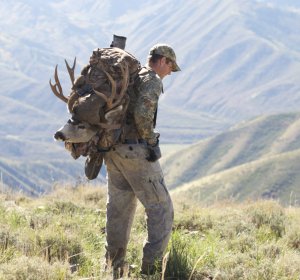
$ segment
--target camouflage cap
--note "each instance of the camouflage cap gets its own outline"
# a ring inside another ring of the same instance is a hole
[[[172,72],[174,72],[181,71],[181,70],[176,61],[176,56],[174,50],[169,45],[165,44],[156,44],[151,48],[149,52],[149,56],[151,56],[155,54],[164,56],[165,57],[169,59],[173,62],[174,66],[172,70]]]

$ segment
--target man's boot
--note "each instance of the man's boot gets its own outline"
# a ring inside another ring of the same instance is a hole
[[[155,269],[153,264],[142,263],[141,271],[140,273],[144,275],[153,275],[155,273]]]
[[[113,273],[113,279],[118,279],[124,276],[124,268],[126,264],[124,260],[125,258],[125,251],[123,248],[119,248],[116,252],[110,252],[112,253],[106,252],[105,258],[106,256],[106,270],[110,270],[111,269]]]

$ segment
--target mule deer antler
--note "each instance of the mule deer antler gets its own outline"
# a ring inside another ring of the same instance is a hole
[[[65,63],[70,77],[72,84],[73,87],[74,85],[75,77],[74,73],[76,65],[76,56],[73,63],[73,65],[71,68],[69,65],[66,59],[65,58]]]
[[[129,80],[129,71],[128,66],[126,63],[123,68],[122,64],[120,67],[122,74],[123,79],[122,80],[121,89],[119,94],[117,94],[117,90],[116,81],[114,81],[112,77],[109,73],[104,70],[104,72],[109,80],[111,84],[111,95],[108,97],[104,94],[94,89],[94,92],[99,96],[104,99],[107,103],[106,107],[106,111],[108,111],[112,109],[117,106],[121,102],[124,95],[127,89]]]
[[[123,78],[122,83],[121,91],[119,95],[119,99],[116,102],[117,104],[121,101],[123,97],[126,92],[129,82],[129,70],[127,62],[125,65],[125,70],[122,66],[121,68],[122,76],[126,78]]]
[[[62,87],[59,80],[57,71],[58,65],[56,65],[54,74],[55,84],[53,85],[50,78],[49,82],[52,92],[60,99],[66,103],[68,103],[69,99],[68,97],[64,96],[63,92]],[[72,68],[71,68],[66,60],[65,61],[66,65],[72,84],[73,86],[74,84],[75,79],[74,74],[76,63],[76,57],[75,57]]]

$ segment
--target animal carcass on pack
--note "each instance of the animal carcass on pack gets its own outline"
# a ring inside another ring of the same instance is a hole
[[[72,156],[76,159],[81,156],[92,156],[96,154],[98,159],[100,153],[107,150],[118,141],[129,101],[127,89],[133,82],[140,68],[140,63],[136,58],[127,52],[119,48],[113,47],[109,48],[99,48],[93,51],[89,64],[84,67],[79,77],[75,80],[74,73],[76,62],[76,58],[71,68],[65,60],[72,84],[71,92],[68,97],[64,96],[57,72],[57,65],[54,73],[55,83],[54,85],[50,82],[51,89],[56,96],[66,103],[71,116],[67,123],[55,133],[54,138],[65,142],[66,149],[70,151]]]

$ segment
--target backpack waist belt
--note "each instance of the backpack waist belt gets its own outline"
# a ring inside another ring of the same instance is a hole
[[[125,140],[121,143],[124,144],[147,144],[146,140],[142,139],[123,139]]]

